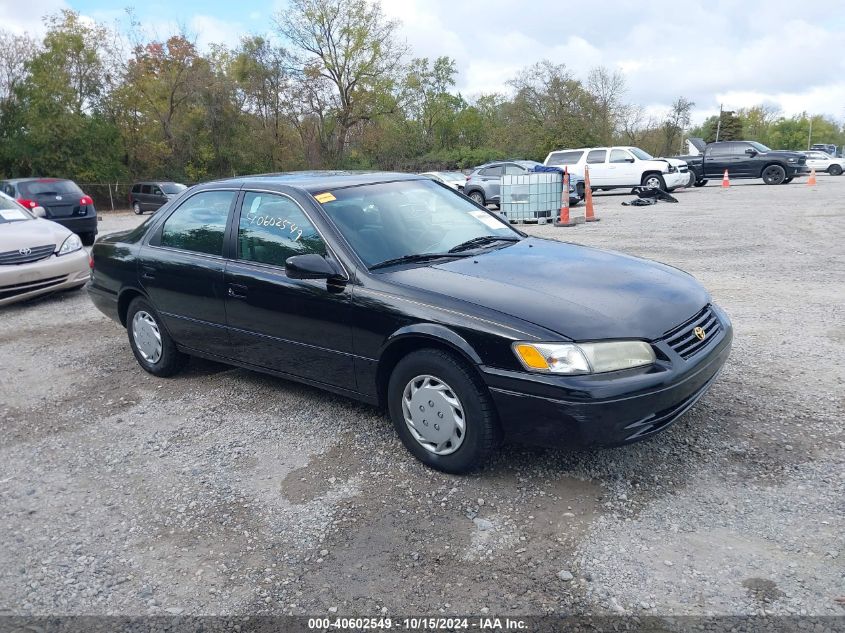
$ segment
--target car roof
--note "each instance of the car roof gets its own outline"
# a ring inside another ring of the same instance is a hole
[[[66,178],[42,177],[28,177],[24,178],[19,178],[5,179],[3,182],[14,184],[26,182],[74,182],[70,179]]]
[[[257,186],[280,185],[298,188],[310,193],[322,192],[334,189],[397,181],[430,180],[423,176],[415,174],[375,171],[330,171],[308,171],[251,175],[213,181],[203,185],[229,185],[253,187]]]

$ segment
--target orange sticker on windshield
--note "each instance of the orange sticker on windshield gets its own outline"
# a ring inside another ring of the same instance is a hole
[[[328,192],[324,192],[326,193],[321,193],[314,196],[316,200],[322,204],[336,200],[335,196]]]

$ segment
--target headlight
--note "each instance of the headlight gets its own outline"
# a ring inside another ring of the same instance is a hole
[[[798,159],[794,158],[787,158],[788,162],[797,162]]]
[[[82,244],[80,238],[75,234],[71,234],[63,243],[57,253],[58,256],[68,254],[76,251],[82,248]]]
[[[652,364],[655,360],[655,355],[651,345],[643,341],[607,341],[592,343],[526,343],[522,342],[513,344],[514,353],[527,370],[536,372],[573,375],[606,372],[637,367]]]

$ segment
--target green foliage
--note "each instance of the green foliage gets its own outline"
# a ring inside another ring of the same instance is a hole
[[[185,33],[174,33],[161,41],[144,39],[134,20],[125,34],[89,22],[70,10],[46,17],[47,32],[40,43],[0,30],[0,173],[5,176],[48,175],[70,177],[82,182],[114,182],[137,178],[164,178],[192,182],[232,175],[313,168],[424,170],[470,168],[487,161],[509,157],[542,160],[551,150],[613,143],[639,146],[655,155],[675,155],[688,134],[714,140],[718,116],[687,132],[693,103],[680,96],[664,114],[647,116],[644,107],[624,103],[624,76],[601,67],[592,69],[582,82],[564,65],[543,61],[519,71],[508,83],[509,95],[485,94],[469,100],[453,90],[457,82],[456,62],[448,57],[407,59],[397,36],[397,24],[386,19],[377,0],[291,0],[275,19],[284,47],[265,37],[247,36],[234,48],[216,44],[202,52]],[[722,113],[720,139],[749,138],[777,148],[803,149],[810,142],[845,143],[845,130],[825,117],[804,115],[786,118],[768,106]]]

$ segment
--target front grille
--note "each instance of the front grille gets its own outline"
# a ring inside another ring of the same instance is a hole
[[[48,288],[59,284],[63,282],[68,278],[66,274],[61,276],[53,277],[37,280],[31,282],[0,286],[0,300],[24,294],[36,290]]]
[[[37,246],[30,248],[31,253],[23,254],[18,250],[9,251],[0,253],[0,265],[14,265],[28,263],[40,260],[50,256],[54,251],[56,247],[52,245]]]
[[[652,435],[664,429],[674,422],[695,404],[705,393],[716,378],[717,372],[701,387],[695,392],[680,402],[665,410],[650,415],[623,428],[634,432],[628,436],[623,441],[628,442]]]
[[[722,325],[709,304],[703,310],[690,320],[666,334],[664,340],[676,353],[684,359],[689,359],[703,349],[712,341],[714,336],[722,330]],[[705,334],[704,338],[700,339],[695,333],[697,328],[702,328]]]

